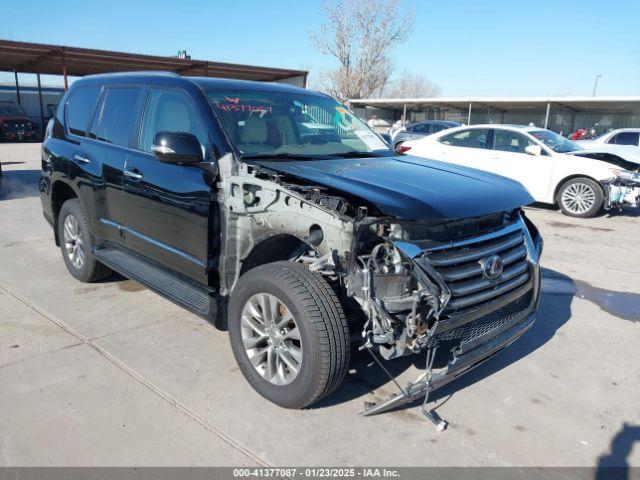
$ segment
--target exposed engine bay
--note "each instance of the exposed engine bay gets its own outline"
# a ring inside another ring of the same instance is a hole
[[[359,305],[362,323],[360,331],[365,348],[374,348],[385,360],[424,350],[429,344],[430,335],[452,296],[441,277],[420,254],[423,250],[450,242],[452,237],[470,236],[497,229],[520,218],[518,211],[490,215],[484,218],[453,222],[401,220],[382,215],[373,206],[322,186],[311,185],[297,178],[245,163],[239,165],[235,174],[223,170],[231,164],[220,160],[224,209],[227,228],[221,259],[221,270],[223,274],[222,293],[231,291],[255,247],[268,239],[284,235],[293,236],[299,240],[299,246],[292,250],[288,259],[306,264],[309,269],[325,276],[343,297]]]

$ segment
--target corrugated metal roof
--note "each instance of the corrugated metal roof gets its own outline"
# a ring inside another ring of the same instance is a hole
[[[275,81],[301,77],[306,80],[307,71],[224,63],[205,60],[187,59],[72,47],[0,40],[0,71],[17,71],[23,73],[34,73],[62,75],[64,64],[68,76],[83,76],[91,74],[106,73],[121,71],[130,71],[159,70],[175,72],[187,76],[205,76],[264,81]]]

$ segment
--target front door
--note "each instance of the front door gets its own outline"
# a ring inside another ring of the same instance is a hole
[[[552,170],[552,158],[547,155],[530,155],[524,150],[528,146],[535,146],[536,144],[521,133],[508,130],[495,129],[493,133],[493,139],[491,157],[495,164],[497,173],[517,181],[527,188],[536,201],[544,201],[548,195]]]
[[[160,131],[187,132],[194,134],[201,142],[204,156],[209,147],[206,132],[189,96],[180,90],[168,89],[150,89],[147,96],[137,148],[128,153],[124,170],[125,214],[126,224],[126,243],[128,248],[152,260],[169,267],[201,283],[207,283],[209,223],[211,206],[214,178],[209,169],[198,164],[187,166],[159,162],[154,156],[151,150],[155,134]]]

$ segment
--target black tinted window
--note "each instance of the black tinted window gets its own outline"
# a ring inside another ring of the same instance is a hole
[[[446,126],[439,124],[433,124],[432,126],[431,133],[435,133],[445,129],[447,128]]]
[[[414,126],[413,131],[416,133],[429,133],[429,125],[427,124],[419,124]]]
[[[441,143],[452,146],[472,148],[486,148],[486,144],[488,136],[488,129],[471,129],[461,131],[445,136],[440,139]]]
[[[100,90],[100,86],[87,86],[85,87],[79,87],[71,96],[67,104],[66,113],[67,111],[67,120],[69,132],[76,135],[85,135],[91,115],[95,106],[96,100]]]
[[[610,139],[608,143],[622,145],[638,145],[640,133],[636,132],[621,132],[616,135]]]
[[[107,142],[122,146],[129,146],[129,142],[135,122],[138,99],[140,88],[110,88],[106,94],[102,109],[97,135],[98,139]]]
[[[206,145],[206,132],[186,94],[178,91],[155,89],[150,91],[146,104],[141,137],[140,148],[145,151],[151,152],[151,147],[156,133],[162,131],[191,133],[197,137],[202,147]]]

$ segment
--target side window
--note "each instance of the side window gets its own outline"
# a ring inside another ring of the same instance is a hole
[[[140,88],[134,87],[112,87],[107,92],[103,104],[97,131],[97,138],[102,141],[121,146],[129,146],[132,131],[135,125],[138,99],[140,92]]]
[[[482,149],[487,148],[488,129],[470,129],[461,131],[442,137],[439,141],[444,144],[457,147],[476,148]]]
[[[147,98],[140,141],[140,149],[147,152],[151,152],[151,148],[156,133],[164,131],[191,133],[197,137],[203,147],[207,145],[206,132],[186,94],[173,90],[151,89]]]
[[[640,133],[636,132],[622,132],[613,136],[607,143],[611,144],[626,145],[638,145],[639,141]]]
[[[72,94],[67,103],[66,110],[67,123],[69,132],[75,135],[85,136],[96,102],[101,87],[97,86],[81,86]]]
[[[418,124],[420,125],[415,125],[413,131],[415,133],[419,133],[424,134],[429,133],[429,125],[427,124]]]
[[[523,135],[516,132],[500,130],[495,130],[494,133],[493,150],[497,150],[515,153],[525,153],[525,148],[530,145],[534,145],[534,143],[530,141]]]
[[[431,133],[435,133],[445,129],[446,127],[443,125],[437,124],[433,124],[431,129]]]

